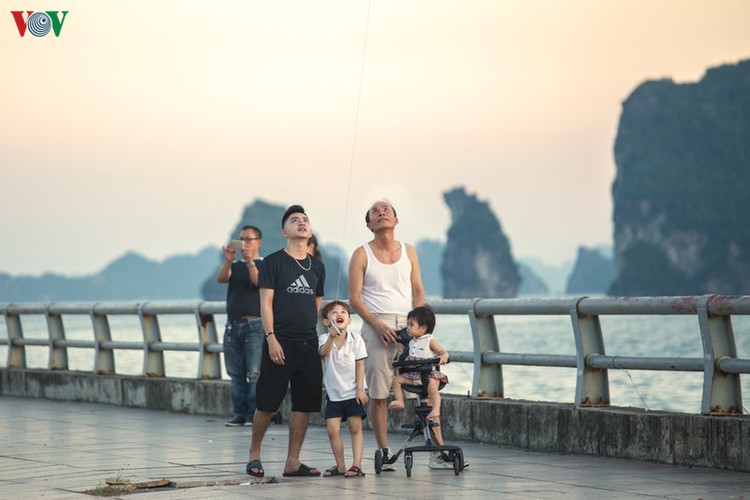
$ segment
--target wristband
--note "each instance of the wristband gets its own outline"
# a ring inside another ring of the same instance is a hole
[[[270,332],[265,333],[265,337],[266,339],[270,336],[275,334],[276,333],[272,331]]]

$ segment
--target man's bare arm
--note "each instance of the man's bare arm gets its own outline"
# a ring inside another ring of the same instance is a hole
[[[217,273],[217,281],[220,283],[224,283],[228,282],[231,276],[231,269],[235,254],[233,247],[229,246],[223,248],[223,253],[225,258],[225,262],[222,265]]]
[[[274,330],[273,298],[275,293],[273,289],[261,288],[260,291],[261,313],[261,320],[268,345],[269,355],[272,361],[278,364],[283,364],[284,360],[284,353],[282,348],[275,335],[267,335]]]
[[[423,285],[420,266],[417,254],[415,250],[412,246],[407,244],[406,246],[407,254],[411,263],[412,268],[411,273],[412,299],[412,307],[424,306],[426,302],[426,297]]]

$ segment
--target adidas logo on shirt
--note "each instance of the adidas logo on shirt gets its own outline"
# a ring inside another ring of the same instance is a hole
[[[287,289],[287,293],[296,293],[314,295],[315,291],[310,287],[303,274],[301,274],[295,281],[291,283]]]

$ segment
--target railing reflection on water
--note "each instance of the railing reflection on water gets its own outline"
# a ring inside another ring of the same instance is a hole
[[[473,351],[449,350],[452,363],[473,363],[471,398],[499,398],[504,396],[502,365],[576,368],[575,404],[579,407],[610,405],[609,370],[665,370],[703,373],[701,414],[734,415],[742,414],[742,403],[740,374],[750,373],[750,359],[738,358],[732,323],[732,315],[750,315],[750,296],[733,297],[709,295],[680,297],[637,297],[477,299],[436,299],[429,302],[438,315],[463,315],[469,318],[473,342]],[[225,313],[225,302],[189,301],[159,301],[138,303],[38,303],[0,304],[6,323],[7,339],[0,338],[0,343],[8,346],[7,368],[26,368],[25,346],[47,346],[49,350],[48,370],[69,370],[67,348],[91,348],[94,352],[94,373],[101,374],[116,374],[114,356],[116,350],[143,350],[143,376],[165,377],[164,353],[168,351],[190,351],[198,353],[197,379],[221,379],[220,356],[222,346],[218,339],[216,317]],[[600,315],[692,315],[697,317],[702,343],[703,357],[630,356],[606,355]],[[501,352],[494,316],[524,316],[566,316],[570,318],[575,341],[575,355]],[[197,342],[163,342],[159,324],[161,315],[192,315],[195,320]],[[112,340],[109,317],[115,315],[137,316],[140,322],[142,342]],[[92,322],[93,340],[67,340],[62,315],[88,315]],[[46,317],[48,338],[24,338],[21,315],[41,315]]]

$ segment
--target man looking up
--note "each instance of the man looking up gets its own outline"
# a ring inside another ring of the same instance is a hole
[[[280,406],[289,386],[291,388],[291,415],[289,421],[289,440],[287,457],[283,472],[283,476],[319,476],[321,471],[301,463],[299,457],[308,424],[309,412],[320,412],[322,393],[322,364],[318,353],[317,316],[324,293],[325,271],[324,264],[307,253],[307,242],[312,233],[309,220],[302,206],[293,204],[284,213],[282,219],[282,234],[288,241],[284,248],[269,255],[262,261],[259,276],[261,315],[266,341],[264,345],[257,391],[257,408],[254,416],[252,440],[246,472],[254,477],[264,477],[264,469],[260,459],[262,441],[271,419]]]
[[[399,222],[394,208],[388,201],[382,200],[374,203],[366,212],[365,219],[367,227],[373,232],[374,238],[355,250],[350,261],[349,274],[349,298],[351,307],[363,320],[362,336],[365,340],[368,356],[365,363],[366,379],[369,390],[371,423],[378,446],[383,452],[384,461],[389,458],[387,435],[387,401],[394,374],[391,364],[403,346],[396,341],[397,330],[405,326],[407,313],[414,308],[425,304],[425,296],[417,253],[411,245],[395,240],[395,228]],[[391,464],[384,464],[382,470],[387,471],[395,470]]]

